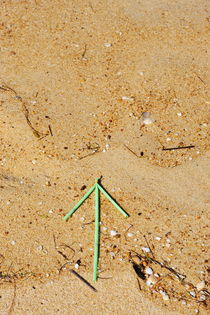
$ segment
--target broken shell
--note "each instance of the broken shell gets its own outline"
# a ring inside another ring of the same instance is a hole
[[[198,291],[200,291],[204,289],[205,287],[205,281],[200,281],[202,282],[197,283],[196,287]]]
[[[151,250],[147,247],[143,247],[141,248],[144,252],[149,253],[150,251]]]
[[[147,280],[146,283],[147,286],[151,287],[158,282],[158,280],[154,275],[150,275]]]
[[[148,125],[153,123],[154,121],[155,120],[151,117],[151,113],[147,112],[143,112],[141,118],[142,121],[144,125]]]
[[[118,232],[114,230],[111,230],[110,233],[111,236],[115,236],[118,235]]]
[[[152,268],[147,266],[145,269],[145,273],[149,275],[152,275],[153,273],[153,269]]]
[[[161,290],[159,291],[163,299],[163,300],[168,301],[170,299],[169,296],[165,291]]]

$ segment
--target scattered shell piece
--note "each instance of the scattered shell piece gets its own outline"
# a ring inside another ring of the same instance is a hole
[[[103,227],[103,230],[106,231],[109,229],[107,227]]]
[[[165,291],[161,290],[159,291],[163,299],[163,300],[168,301],[169,301],[170,297],[169,299],[169,296]]]
[[[51,209],[47,212],[50,214],[54,213],[53,212],[53,210]]]
[[[206,296],[205,295],[201,295],[199,298],[199,302],[200,300],[201,302],[206,300]]]
[[[138,74],[142,76],[144,75],[144,72],[142,71],[138,71]]]
[[[150,275],[147,280],[146,283],[147,286],[151,287],[155,284],[156,284],[158,280],[154,275]]]
[[[170,243],[171,241],[168,237],[166,240],[167,243]]]
[[[171,138],[169,137],[165,139],[167,140],[165,141],[171,141]]]
[[[108,150],[110,146],[110,144],[106,144],[105,147],[106,150]]]
[[[181,117],[183,115],[181,114],[183,113],[179,112],[178,111],[177,116]]]
[[[196,297],[196,293],[194,291],[190,291],[189,293],[192,297]]]
[[[9,204],[12,202],[8,201],[6,203],[7,205],[11,205]]]
[[[151,117],[151,113],[149,112],[143,112],[141,118],[144,125],[148,125],[153,123],[154,121],[155,120]]]
[[[152,268],[147,266],[145,269],[145,273],[149,275],[152,275],[153,273],[153,269]]]
[[[36,160],[32,160],[31,162],[32,164],[36,164]]]
[[[37,246],[37,250],[39,250],[39,251],[43,250],[43,246],[42,245],[38,245],[40,246]]]
[[[192,160],[193,158],[191,156],[187,159]]]
[[[104,47],[107,47],[108,48],[112,46],[112,44],[110,43],[104,43]]]
[[[113,252],[109,252],[109,253],[113,258],[115,255],[115,253]]]
[[[168,248],[169,248],[171,244],[170,243],[166,243],[165,247],[166,246]]]
[[[16,245],[16,241],[14,240],[12,240],[11,243],[11,245],[14,245],[12,246]]]
[[[77,269],[79,268],[79,264],[77,262],[74,267]]]
[[[147,247],[141,247],[141,248],[144,252],[149,253],[150,251],[151,250]]]
[[[118,233],[116,230],[111,230],[110,233],[111,236],[115,236],[119,234]]]
[[[156,240],[160,241],[161,239],[161,237],[157,237],[159,236],[155,237],[155,241]]]
[[[183,300],[180,302],[184,305],[186,305],[187,304],[185,300]]]
[[[133,237],[134,234],[130,232],[128,232],[127,235],[129,237]]]
[[[202,282],[197,283],[196,287],[198,291],[200,291],[204,289],[205,287],[205,281],[200,281]]]
[[[127,101],[133,101],[134,99],[134,98],[126,96],[124,96],[123,95],[122,100]]]

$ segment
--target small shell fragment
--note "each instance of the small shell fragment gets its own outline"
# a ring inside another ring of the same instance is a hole
[[[155,275],[150,275],[147,280],[146,283],[147,286],[151,287],[155,284],[156,284],[158,280],[157,277],[153,276]]]
[[[169,299],[169,296],[165,291],[161,290],[159,291],[163,299],[163,300],[168,301],[169,301],[170,297]]]
[[[110,233],[111,236],[115,236],[118,235],[118,232],[114,230],[111,230]]]
[[[147,247],[143,247],[141,248],[144,252],[149,253],[150,251],[151,250]]]
[[[149,275],[152,275],[153,273],[153,269],[152,268],[147,266],[145,269],[145,273]]]
[[[128,232],[127,235],[129,237],[133,237],[134,234],[130,232]]]
[[[151,113],[147,112],[143,112],[141,118],[142,121],[144,125],[148,125],[153,123],[154,121],[155,120],[151,117]]]
[[[202,282],[197,283],[196,287],[198,291],[200,291],[204,289],[205,287],[205,281],[200,281]]]

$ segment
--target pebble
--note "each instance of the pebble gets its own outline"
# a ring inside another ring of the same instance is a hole
[[[197,283],[196,287],[198,291],[200,291],[204,289],[205,287],[205,281],[200,281],[202,282]]]
[[[143,247],[141,248],[144,252],[149,253],[150,251],[151,250],[147,247]]]
[[[145,273],[149,275],[152,275],[153,273],[153,269],[152,268],[147,266],[145,269]]]
[[[114,230],[111,230],[110,233],[111,236],[115,236],[118,235],[118,232]]]

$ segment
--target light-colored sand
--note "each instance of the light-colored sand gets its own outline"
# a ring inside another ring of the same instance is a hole
[[[142,254],[141,247],[146,246],[145,235],[157,260],[168,264],[187,277],[186,281],[195,285],[202,280],[207,280],[207,251],[209,167],[207,134],[208,128],[209,97],[207,93],[208,69],[207,34],[208,18],[208,1],[196,0],[106,1],[43,1],[1,1],[0,38],[0,246],[0,314],[143,314],[196,314],[197,309],[202,314],[207,314],[207,307],[198,303],[199,295],[194,299],[178,280],[167,278],[162,286],[169,291],[170,301],[163,301],[160,294],[151,292],[140,279],[143,291],[139,291],[136,275],[129,260],[129,252],[133,250]],[[105,199],[101,199],[102,223],[100,268],[107,279],[99,279],[95,286],[99,292],[93,292],[66,269],[59,275],[58,270],[67,260],[57,251],[61,251],[72,262],[71,269],[77,260],[82,260],[78,272],[92,283],[92,271],[94,224],[82,225],[94,219],[93,199],[89,199],[67,223],[61,219],[94,183],[95,178],[103,175],[103,185],[131,216],[125,220]],[[145,111],[151,112],[155,121],[152,125],[142,126],[140,116]],[[167,148],[194,144],[195,148],[163,152],[163,147]],[[112,228],[120,233],[120,238],[109,237]],[[61,245],[66,244],[76,250],[73,258],[71,249]],[[125,237],[128,227],[134,237]],[[167,275],[165,270],[160,271],[153,265],[155,271]],[[43,137],[49,130],[49,124],[53,133]]]

